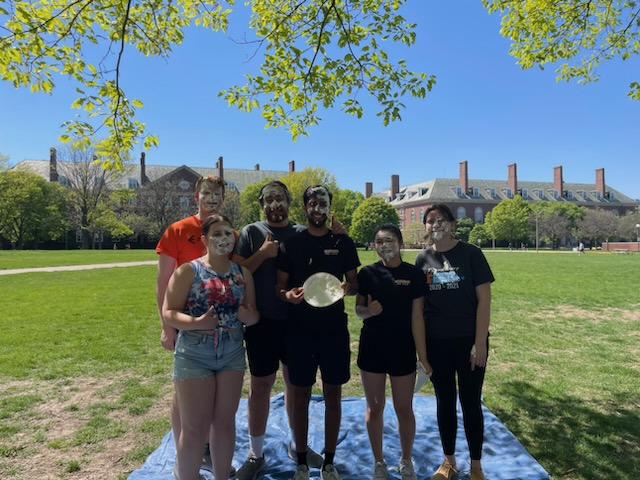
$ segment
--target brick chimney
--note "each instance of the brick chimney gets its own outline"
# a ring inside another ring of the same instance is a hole
[[[254,171],[259,171],[260,169],[260,164],[255,164],[254,169],[256,170]]]
[[[141,152],[140,163],[140,186],[144,186],[147,182],[148,179],[146,175],[146,166],[145,162],[146,156],[145,152]]]
[[[514,196],[518,194],[517,171],[517,166],[515,163],[508,165],[508,186],[511,190]]]
[[[462,190],[462,193],[465,194],[467,193],[469,187],[468,182],[468,164],[466,160],[459,163],[459,184]]]
[[[224,157],[220,156],[217,161],[216,165],[218,172],[218,177],[223,180],[224,180],[224,173],[223,162],[223,158]]]
[[[553,188],[557,193],[559,197],[563,197],[563,190],[564,186],[563,183],[563,171],[562,166],[555,166],[554,169],[554,179]]]
[[[372,182],[366,182],[365,185],[365,198],[370,198],[372,194],[373,189]]]
[[[293,160],[292,159],[289,163],[289,168],[288,172],[290,173],[294,173],[295,171],[295,161]]]
[[[391,175],[391,201],[395,200],[396,196],[399,192],[399,175],[395,174]]]
[[[52,182],[57,182],[59,177],[57,170],[57,153],[56,149],[52,147],[51,149],[50,147],[50,169],[49,174],[51,183]]]
[[[605,173],[604,168],[599,168],[595,170],[596,175],[595,184],[596,191],[599,192],[601,198],[605,198]]]

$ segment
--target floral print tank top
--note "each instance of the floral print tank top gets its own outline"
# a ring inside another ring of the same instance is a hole
[[[219,320],[218,327],[225,328],[235,328],[241,326],[237,316],[238,309],[244,299],[245,283],[241,267],[231,261],[229,271],[224,274],[219,274],[206,265],[203,259],[199,258],[190,262],[195,274],[187,299],[184,312],[195,317],[199,316],[206,312],[213,305]]]

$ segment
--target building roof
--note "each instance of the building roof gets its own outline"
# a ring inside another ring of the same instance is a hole
[[[577,205],[595,206],[599,204],[611,206],[617,204],[621,205],[640,204],[640,202],[607,185],[605,189],[609,198],[598,196],[595,184],[563,182],[563,190],[568,194],[563,197],[554,195],[554,186],[553,182],[518,181],[517,185],[519,192],[513,192],[509,197],[509,186],[507,181],[493,180],[476,180],[470,179],[468,182],[469,192],[462,192],[458,178],[437,178],[431,180],[400,187],[396,198],[391,199],[391,189],[384,190],[376,194],[389,202],[395,207],[401,207],[418,202],[422,203],[435,201],[440,202],[497,202],[510,198],[517,193],[529,200],[560,201],[574,201]],[[477,195],[473,195],[476,188]]]
[[[233,169],[224,167],[223,176],[229,188],[241,191],[249,184],[259,182],[268,178],[277,179],[286,175],[290,172],[283,170]],[[182,167],[188,168],[201,176],[218,175],[218,169],[205,167],[172,166],[146,165],[145,170],[146,177],[152,182],[173,172]],[[115,174],[112,182],[124,188],[130,187],[129,179],[140,181],[141,175],[141,166],[137,164],[126,164],[120,174]],[[50,160],[24,160],[15,165],[14,168],[27,168],[48,180],[50,179]],[[65,164],[69,162],[57,161],[58,174],[64,177]]]

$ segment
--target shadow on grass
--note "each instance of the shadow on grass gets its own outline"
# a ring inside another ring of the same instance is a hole
[[[588,401],[560,392],[551,393],[536,388],[525,382],[508,382],[499,391],[509,408],[491,408],[492,412],[510,429],[533,456],[541,463],[554,479],[638,478],[640,471],[640,395],[628,395],[608,401]]]

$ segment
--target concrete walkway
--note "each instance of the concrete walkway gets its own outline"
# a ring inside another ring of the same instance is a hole
[[[152,260],[150,261],[141,261],[117,263],[95,264],[83,265],[61,266],[41,267],[14,269],[0,269],[0,275],[9,275],[25,273],[51,272],[68,271],[75,271],[92,269],[105,268],[127,267],[149,265],[156,265],[157,261]]]

